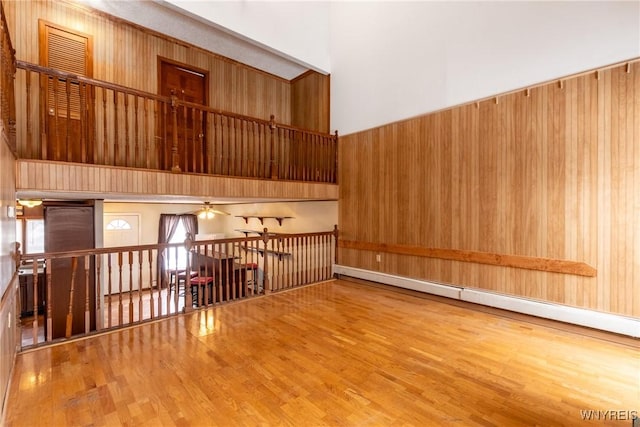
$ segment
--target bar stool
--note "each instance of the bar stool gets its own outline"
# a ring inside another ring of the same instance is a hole
[[[206,305],[213,302],[213,286],[214,278],[210,276],[197,276],[190,279],[193,307],[199,307],[201,300],[203,305]],[[205,301],[206,288],[210,288],[208,301]]]

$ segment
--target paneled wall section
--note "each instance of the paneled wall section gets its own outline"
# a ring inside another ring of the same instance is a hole
[[[340,225],[342,241],[373,243],[376,250],[340,248],[339,264],[446,283],[468,286],[514,295],[636,317],[640,317],[640,115],[640,66],[638,62],[559,81],[342,137],[340,141]],[[596,277],[589,277],[385,252],[384,244],[423,248],[437,248],[484,253],[498,260],[507,255],[580,262],[596,269]]]
[[[310,70],[292,81],[291,85],[292,101],[292,125],[303,128],[326,133],[330,132],[330,77]]]

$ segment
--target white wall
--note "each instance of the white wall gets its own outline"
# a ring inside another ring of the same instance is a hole
[[[560,2],[478,2],[332,2],[330,10],[331,106],[331,128],[339,130],[342,135],[474,100],[547,80],[640,56],[640,1]]]
[[[104,202],[104,213],[136,213],[140,214],[141,229],[141,239],[140,244],[154,244],[158,243],[158,231],[160,214],[164,213],[177,214],[191,213],[201,208],[202,204],[180,204],[138,203],[118,203]],[[226,222],[228,217],[219,215],[211,220],[203,220],[199,219],[199,233],[209,234],[214,233],[223,233],[226,226]]]
[[[219,206],[219,209],[231,213],[226,224],[225,234],[229,237],[242,237],[245,235],[234,230],[238,229],[262,230],[266,227],[271,232],[292,233],[327,231],[331,231],[338,220],[338,201],[321,201],[319,202],[290,202],[243,204]],[[236,217],[240,215],[289,216],[293,219],[284,219],[281,226],[273,219],[265,219],[263,226],[257,218],[249,219],[247,224],[244,219]]]
[[[177,0],[165,0],[165,1],[218,25],[259,44],[320,72],[329,72],[329,2],[319,1],[210,1]]]
[[[261,230],[265,227],[274,232],[290,233],[324,231],[331,231],[338,220],[338,201],[321,201],[319,202],[291,202],[239,204],[214,206],[214,208],[232,215],[217,215],[211,220],[205,220],[199,219],[199,234],[206,234],[221,233],[230,238],[235,237],[243,237],[244,235],[233,230],[238,229]],[[177,214],[193,212],[201,208],[200,204],[125,203],[124,203],[104,202],[104,213],[137,213],[141,215],[141,244],[157,244],[159,219],[161,213],[173,213]],[[281,227],[274,219],[265,219],[262,226],[257,218],[250,219],[247,225],[242,217],[237,219],[237,215],[291,216],[295,218],[284,220]]]

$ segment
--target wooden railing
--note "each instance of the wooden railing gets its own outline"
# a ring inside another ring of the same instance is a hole
[[[16,110],[15,101],[14,78],[16,71],[16,66],[15,51],[13,48],[8,30],[3,5],[0,3],[0,85],[0,116],[3,130],[2,137],[8,145],[12,152],[16,153]]]
[[[29,296],[33,313],[23,313],[23,325],[30,320],[30,331],[23,330],[23,348],[35,346],[93,333],[136,324],[192,310],[289,289],[308,284],[330,279],[336,254],[337,228],[332,231],[300,234],[274,234],[265,229],[261,236],[203,241],[186,240],[183,244],[164,244],[96,249],[67,252],[19,255],[18,267],[21,271],[21,297]]]
[[[335,183],[337,179],[337,136],[304,130],[276,122],[272,115],[269,121],[214,109],[182,100],[178,96],[164,97],[85,77],[77,76],[18,60],[19,124],[20,134],[18,152],[20,158],[59,161],[219,175],[271,179],[296,180]]]

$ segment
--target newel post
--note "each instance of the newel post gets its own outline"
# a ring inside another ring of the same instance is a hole
[[[276,180],[278,179],[277,165],[276,161],[275,150],[275,132],[277,128],[275,121],[275,116],[271,114],[270,118],[269,127],[271,131],[271,179]]]
[[[189,233],[184,243],[187,255],[187,263],[185,267],[185,302],[184,312],[189,312],[193,310],[193,299],[191,289],[191,274],[193,241]],[[178,290],[179,279],[177,273],[175,279],[176,283],[175,287],[176,293]]]
[[[264,290],[265,294],[270,294],[272,289],[271,286],[271,281],[269,278],[269,270],[268,266],[269,254],[268,244],[269,240],[269,236],[268,229],[264,228],[263,232],[262,237],[264,244],[264,253],[263,257],[264,265],[263,271],[264,279]]]
[[[172,164],[171,171],[174,173],[180,173],[181,169],[179,165],[178,148],[178,131],[177,108],[177,96],[175,95],[175,91],[172,91],[171,100],[172,127],[172,141],[171,150]]]

